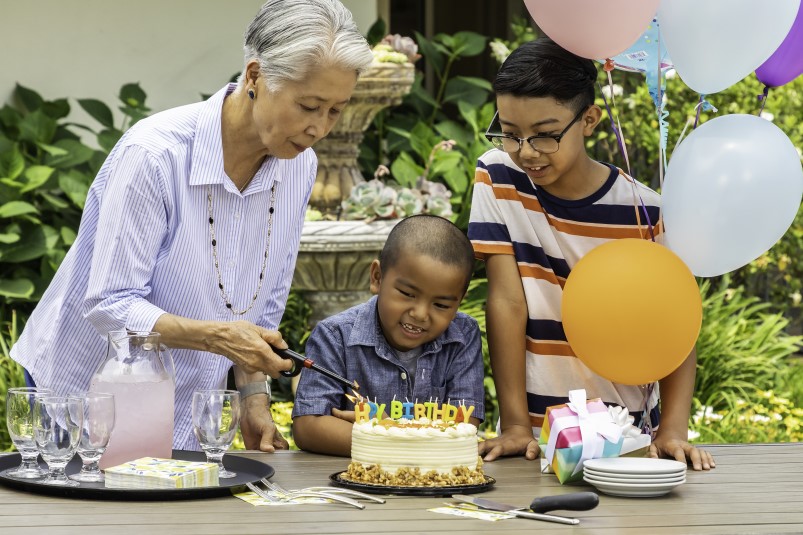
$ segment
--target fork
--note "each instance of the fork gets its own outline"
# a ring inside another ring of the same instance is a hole
[[[348,489],[343,489],[336,487],[307,487],[301,490],[313,492],[327,492],[333,494],[344,494],[358,500],[367,500],[376,503],[386,503],[382,498],[354,490]],[[284,492],[296,492],[294,491],[287,491],[277,484],[272,482],[265,482],[266,485],[275,487],[276,492],[286,493]]]
[[[259,488],[251,482],[246,485],[258,495],[275,502],[280,501],[289,501],[295,498],[302,497],[308,497],[323,498],[360,509],[365,509],[364,505],[352,499],[347,497],[325,492],[309,492],[305,490],[297,491],[287,491],[264,479],[260,480],[268,489],[281,496],[273,496],[261,489],[257,490]]]

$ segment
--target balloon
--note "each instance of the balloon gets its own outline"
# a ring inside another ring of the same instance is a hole
[[[647,28],[634,44],[625,51],[610,58],[615,68],[626,71],[644,73],[650,94],[656,107],[660,107],[659,96],[659,74],[673,67],[672,63],[660,33],[660,25],[657,19],[653,19]],[[604,62],[604,58],[599,60]]]
[[[803,3],[801,3],[795,20],[791,29],[782,43],[769,59],[762,64],[756,71],[757,78],[768,87],[776,87],[784,85],[803,73]]]
[[[579,56],[591,59],[612,57],[622,52],[637,40],[654,17],[660,0],[523,0],[531,16],[541,29],[553,40],[567,50]]]
[[[779,240],[792,223],[800,207],[803,190],[803,174],[799,155],[789,138],[774,124],[758,116],[734,114],[717,117],[696,128],[675,150],[668,165],[662,195],[666,245],[683,259],[695,275],[707,277],[720,275],[741,267],[759,256]]]
[[[762,4],[752,0],[669,0],[661,3],[658,13],[662,33],[678,74],[687,86],[703,95],[721,91],[741,80],[767,60],[780,45],[791,28],[802,0],[774,0],[768,4]]]
[[[567,339],[576,356],[594,372],[614,382],[635,385],[649,383],[666,377],[684,361],[694,346],[702,323],[702,303],[696,280],[681,259],[664,246],[650,241],[635,239],[620,239],[607,242],[593,249],[576,264],[566,281],[562,302],[562,320]]]

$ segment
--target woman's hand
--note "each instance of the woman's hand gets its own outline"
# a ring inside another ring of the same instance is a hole
[[[247,397],[242,403],[241,408],[242,412],[240,428],[246,448],[268,452],[272,452],[289,448],[289,444],[276,427],[269,408],[267,396],[258,394]]]
[[[288,347],[278,331],[269,330],[246,321],[236,321],[218,324],[218,328],[213,331],[208,341],[212,352],[225,356],[246,372],[262,372],[274,378],[278,377],[280,371],[292,369],[293,361],[283,359],[274,353],[271,346],[281,349]]]

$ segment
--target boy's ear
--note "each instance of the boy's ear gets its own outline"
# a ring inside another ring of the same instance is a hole
[[[372,294],[378,294],[380,289],[382,273],[381,275],[381,268],[379,260],[376,259],[371,262],[369,273],[370,286],[370,290]]]
[[[587,137],[591,136],[602,118],[602,109],[597,105],[595,104],[590,106],[581,120],[583,125],[583,135]]]

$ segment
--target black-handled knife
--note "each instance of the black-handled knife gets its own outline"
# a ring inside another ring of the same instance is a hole
[[[597,494],[589,491],[559,495],[536,497],[530,505],[530,509],[536,513],[544,513],[556,510],[567,510],[580,511],[589,510],[595,508],[599,502],[599,498]]]
[[[523,518],[573,525],[579,524],[579,519],[546,514],[530,512],[512,505],[496,502],[486,499],[462,495],[452,495],[452,498],[459,502],[472,504],[483,509],[505,512]]]

